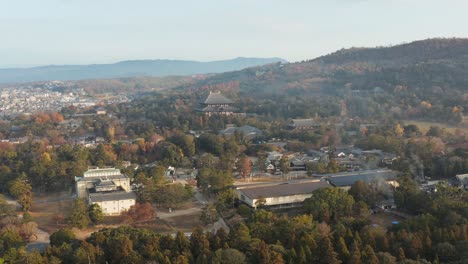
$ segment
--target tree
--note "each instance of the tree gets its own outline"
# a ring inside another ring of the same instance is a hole
[[[209,263],[216,264],[245,264],[246,262],[246,258],[244,254],[238,250],[236,249],[226,248],[228,249],[219,249],[215,251],[211,262]]]
[[[380,252],[376,254],[379,260],[379,263],[384,264],[395,264],[397,263],[396,258],[389,253],[387,252]]]
[[[153,219],[155,215],[155,212],[152,205],[150,203],[146,202],[144,203],[137,203],[129,208],[129,209],[126,213],[126,214],[133,222],[137,222],[146,221]]]
[[[32,188],[25,174],[22,174],[22,175],[12,182],[10,186],[9,191],[11,195],[18,199],[18,203],[19,203],[23,211],[29,211],[30,208],[32,204]]]
[[[202,215],[201,213],[200,219],[205,225],[209,225],[215,223],[218,219],[219,217],[215,207],[211,202],[210,204],[206,205],[202,210]]]
[[[255,165],[256,169],[260,172],[265,172],[267,167],[266,161],[266,157],[264,155],[260,155],[255,163]]]
[[[354,198],[350,195],[344,190],[339,188],[334,187],[332,188],[324,188],[313,192],[313,196],[305,200],[303,208],[307,212],[312,214],[316,219],[320,221],[324,221],[330,217],[335,220],[342,216],[347,216],[351,215],[354,203]]]
[[[231,245],[237,249],[243,251],[247,250],[248,246],[251,241],[251,237],[249,228],[244,224],[242,222],[238,224],[231,230],[230,235]]]
[[[75,235],[72,230],[71,230],[67,228],[62,228],[50,235],[50,245],[53,246],[60,246],[64,243],[70,243],[76,239]]]
[[[355,240],[354,240],[351,248],[349,262],[347,263],[352,264],[358,264],[362,263],[361,258],[361,254],[359,246],[357,241]]]
[[[277,252],[271,249],[270,246],[263,241],[259,242],[255,241],[257,244],[253,256],[255,261],[252,263],[267,264],[283,264],[284,260],[281,255]],[[301,256],[305,256],[304,252]],[[254,244],[254,242],[251,243]]]
[[[176,184],[167,184],[156,188],[156,192],[154,194],[153,201],[163,206],[170,208],[177,208],[186,202],[190,200],[193,196],[192,187],[189,185],[185,185],[178,183]]]
[[[372,206],[375,202],[375,195],[376,197],[374,190],[371,189],[368,184],[361,180],[359,180],[354,183],[348,191],[350,195],[352,195],[356,202],[357,201],[363,201],[367,203],[368,205]]]
[[[338,254],[336,253],[330,240],[328,236],[324,236],[326,237],[323,237],[319,244],[318,255],[318,261],[315,263],[332,264],[338,264],[342,262],[338,259]]]
[[[404,133],[405,132],[403,127],[398,123],[394,126],[394,132],[397,137],[401,137]]]
[[[81,229],[87,227],[89,223],[89,219],[88,210],[86,203],[84,199],[77,199],[73,202],[71,212],[68,218],[68,221],[71,226],[77,227]]]
[[[5,218],[3,217],[16,216],[15,209],[14,205],[8,204],[3,195],[0,194],[0,219],[1,219]]]
[[[88,212],[90,220],[94,223],[92,224],[97,224],[103,220],[103,213],[101,207],[97,204],[93,204],[88,207]]]
[[[210,249],[210,245],[208,240],[203,230],[204,229],[199,226],[192,231],[192,234],[190,238],[191,247],[191,251],[195,259],[200,257],[204,255],[205,256],[209,255]]]
[[[403,248],[399,247],[398,252],[398,261],[404,261],[406,258],[405,252]]]
[[[369,264],[379,264],[379,260],[375,254],[374,250],[373,249],[370,245],[366,245],[364,251],[365,254],[363,260],[364,258],[364,263]]]
[[[443,133],[443,131],[440,127],[436,126],[431,126],[427,132],[426,131],[426,136],[436,137],[440,137]]]
[[[247,156],[243,156],[240,161],[239,168],[239,170],[241,174],[244,179],[250,176],[250,174],[252,171],[252,165],[250,160]]]
[[[284,174],[288,174],[290,171],[290,164],[289,159],[285,156],[283,156],[279,161],[279,167],[280,171]]]

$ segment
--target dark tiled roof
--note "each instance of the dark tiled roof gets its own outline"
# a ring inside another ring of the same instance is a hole
[[[385,181],[396,180],[397,176],[397,172],[390,170],[370,170],[368,171],[361,171],[344,173],[332,174],[325,175],[330,183],[334,186],[341,187],[346,186],[350,186],[359,180],[369,183],[373,181],[381,179]]]
[[[233,102],[233,101],[225,97],[218,92],[219,93],[216,93],[210,92],[204,103],[205,104],[209,105],[210,104],[232,104]]]
[[[262,132],[261,130],[255,127],[250,126],[248,125],[244,125],[246,126],[238,127],[230,127],[220,131],[221,134],[235,134],[236,131],[240,131],[241,132],[245,135],[256,134],[261,134]]]
[[[89,196],[91,202],[115,201],[121,200],[136,199],[136,194],[133,192],[117,191],[119,192],[106,192],[90,193]]]
[[[313,182],[293,183],[287,184],[273,185],[248,188],[244,188],[239,190],[246,196],[252,199],[255,199],[261,197],[267,198],[270,197],[278,197],[294,195],[301,194],[306,194],[311,193],[316,190],[323,188],[330,187],[329,183],[322,181],[315,181]]]
[[[205,112],[233,112],[239,110],[236,108],[231,106],[227,106],[228,105],[224,106],[207,106],[200,110],[200,111]]]

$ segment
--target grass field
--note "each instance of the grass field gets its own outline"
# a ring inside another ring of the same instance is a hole
[[[388,227],[392,226],[392,222],[395,221],[401,222],[405,219],[401,217],[393,214],[387,213],[378,213],[376,214],[371,214],[370,217],[369,217],[373,225],[374,224],[384,227]]]
[[[418,127],[423,134],[424,134],[428,131],[431,126],[437,126],[444,129],[448,132],[452,134],[454,134],[457,129],[463,130],[465,134],[468,134],[468,126],[466,125],[455,126],[453,125],[436,122],[423,121],[415,120],[403,120],[404,125],[414,125],[418,126]]]

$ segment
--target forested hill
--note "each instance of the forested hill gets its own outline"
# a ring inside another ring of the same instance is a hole
[[[200,81],[194,85],[190,84],[179,88],[196,90],[217,89],[222,90],[227,87],[248,95],[261,97],[266,94],[281,94],[302,95],[306,93],[343,95],[357,90],[364,91],[369,91],[378,86],[388,93],[403,89],[409,91],[413,91],[419,94],[436,92],[440,93],[453,92],[458,96],[468,89],[468,39],[430,39],[389,47],[367,48],[353,48],[340,50],[331,54],[307,61],[287,64],[273,64],[232,72],[223,73]]]
[[[175,60],[144,60],[124,61],[112,64],[76,65],[56,65],[28,68],[20,68],[0,69],[0,83],[5,83],[28,82],[50,80],[76,80],[89,79],[112,78],[143,76],[159,76],[186,75],[216,73],[239,70],[249,67],[263,65],[276,62],[286,62],[282,59],[278,58],[246,58],[240,57],[231,60],[227,60],[206,62]]]
[[[358,63],[356,62],[367,63],[382,66],[392,66],[396,67],[418,63],[426,63],[431,61],[444,60],[468,60],[468,39],[428,39],[390,47],[364,48],[359,48],[343,49],[333,53],[313,60],[315,62],[330,64],[337,64]]]

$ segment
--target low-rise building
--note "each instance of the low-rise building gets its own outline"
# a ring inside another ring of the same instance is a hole
[[[392,170],[386,169],[379,169],[375,170],[367,170],[363,171],[349,172],[330,174],[320,175],[333,186],[342,188],[343,189],[350,189],[352,185],[356,182],[360,180],[368,183],[381,181],[394,187],[398,187],[399,185],[397,181],[397,172]]]
[[[77,197],[86,199],[90,205],[93,204],[97,204],[101,206],[102,210],[105,215],[117,215],[129,209],[136,201],[136,196],[130,187],[130,182],[129,177],[121,173],[119,169],[111,168],[106,168],[92,167],[87,170],[82,177],[75,177],[75,184]]]
[[[263,200],[264,204],[262,205],[277,208],[282,208],[295,207],[301,205],[305,199],[312,197],[314,191],[324,188],[331,187],[327,182],[315,180],[306,182],[282,183],[250,187],[239,187],[237,190],[239,200],[251,207],[255,208],[259,205],[258,203]]]
[[[468,173],[464,174],[460,174],[456,175],[457,181],[458,179],[459,186],[465,189],[466,190],[468,190]]]

